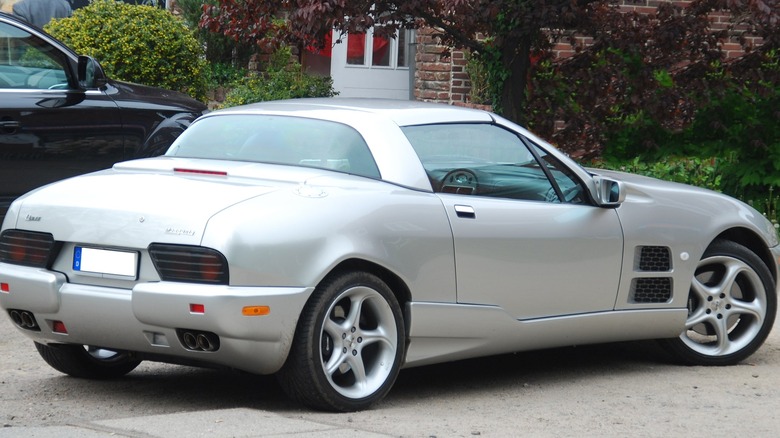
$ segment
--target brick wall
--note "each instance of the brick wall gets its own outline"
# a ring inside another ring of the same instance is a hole
[[[420,29],[417,34],[417,46],[414,94],[416,100],[453,104],[457,105],[470,104],[470,94],[471,84],[465,68],[467,62],[464,53],[438,44],[431,29]],[[653,13],[658,5],[671,0],[622,0],[621,8],[628,11],[635,11],[641,13]],[[553,49],[557,57],[562,58],[569,57],[576,53],[577,47],[586,47],[592,43],[592,38],[585,36],[578,36],[573,44],[560,42]],[[727,58],[734,58],[744,54],[743,47],[736,36],[721,42],[721,48]],[[714,31],[727,29],[729,22],[729,14],[715,12],[710,15],[711,26]],[[761,44],[761,39],[756,37],[746,37],[747,45],[757,46]],[[690,0],[671,1],[674,5],[684,6],[690,5]]]

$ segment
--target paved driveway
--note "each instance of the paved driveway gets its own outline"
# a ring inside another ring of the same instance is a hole
[[[6,316],[0,324],[0,400],[0,437],[96,437],[100,436],[139,437],[234,437],[295,436],[340,437],[344,436],[465,437],[479,436],[676,437],[774,437],[780,429],[780,328],[777,324],[767,343],[747,363],[724,368],[682,367],[668,364],[653,343],[628,343],[559,349],[510,355],[404,370],[390,395],[372,410],[347,414],[312,413],[288,401],[273,378],[145,362],[125,378],[113,381],[87,381],[64,376],[49,368],[38,356],[31,342],[16,332]]]

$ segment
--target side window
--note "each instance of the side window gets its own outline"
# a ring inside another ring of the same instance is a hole
[[[65,67],[67,62],[61,53],[44,41],[29,33],[5,23],[0,23],[0,88],[25,89],[63,89],[68,88],[68,81]]]
[[[586,203],[587,199],[585,195],[585,191],[583,187],[570,169],[562,164],[557,158],[549,154],[535,144],[531,143],[537,154],[546,167],[555,184],[557,190],[554,198],[550,202],[563,202],[579,204]]]
[[[416,151],[427,173],[435,192],[550,202],[581,202],[582,191],[563,165],[535,145],[525,142],[515,133],[492,124],[443,124],[404,127],[403,131]]]

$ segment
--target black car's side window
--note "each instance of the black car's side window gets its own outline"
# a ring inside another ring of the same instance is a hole
[[[0,88],[11,89],[62,89],[68,87],[68,80],[65,67],[66,62],[54,48],[39,38],[21,29],[12,26],[6,23],[0,23]]]
[[[402,128],[420,158],[435,192],[550,202],[583,202],[581,186],[562,163],[532,143],[525,141],[518,135],[501,127],[490,124],[443,124],[413,126]]]

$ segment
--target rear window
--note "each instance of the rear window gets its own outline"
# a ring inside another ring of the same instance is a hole
[[[351,127],[334,122],[297,117],[266,115],[221,115],[202,119],[187,129],[170,148],[166,155],[180,157],[255,162],[321,168],[374,178],[380,178],[379,171],[367,145],[361,135]]]

